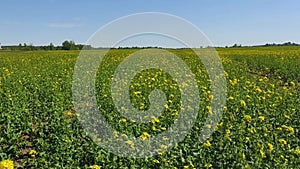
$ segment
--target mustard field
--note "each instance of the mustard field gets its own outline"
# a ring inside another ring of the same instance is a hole
[[[216,48],[217,52],[223,65],[226,82],[226,103],[223,107],[222,117],[216,126],[205,125],[205,118],[214,113],[210,103],[214,97],[211,92],[210,80],[204,65],[189,49],[167,49],[183,60],[190,69],[193,75],[187,73],[186,76],[194,77],[198,88],[199,98],[198,102],[199,111],[194,123],[184,139],[172,147],[162,141],[154,156],[139,158],[126,157],[110,152],[95,142],[82,126],[79,119],[83,116],[83,112],[79,112],[74,102],[72,89],[74,68],[80,51],[0,51],[0,169],[25,168],[136,168],[176,168],[180,169],[205,168],[281,168],[299,168],[300,164],[300,47],[282,47]],[[158,116],[150,116],[148,122],[141,123],[135,120],[124,117],[115,106],[111,91],[115,71],[120,63],[129,55],[140,49],[112,49],[106,55],[99,66],[95,81],[96,105],[102,112],[103,116],[116,132],[111,139],[121,141],[131,149],[140,148],[127,138],[134,137],[146,141],[159,134],[168,131],[179,116],[182,102],[180,87],[192,85],[189,81],[178,83],[170,74],[159,69],[147,69],[135,75],[129,85],[129,101],[136,110],[147,110],[152,106],[148,97],[153,90],[158,89],[165,94],[164,111]],[[203,136],[200,131],[205,127],[214,129],[213,135],[201,142]],[[164,137],[164,142],[171,138]],[[191,117],[182,115],[187,119]]]

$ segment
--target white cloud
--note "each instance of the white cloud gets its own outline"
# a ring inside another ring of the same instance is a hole
[[[65,23],[52,23],[47,25],[49,26],[47,27],[56,28],[72,28],[81,27],[81,25],[79,24]]]

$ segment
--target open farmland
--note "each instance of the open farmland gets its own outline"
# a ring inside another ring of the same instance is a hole
[[[211,110],[210,104],[211,98],[209,80],[204,67],[188,49],[168,50],[183,59],[195,75],[200,95],[199,105],[200,111],[197,120],[190,132],[183,141],[169,151],[147,158],[130,158],[120,157],[108,152],[93,142],[82,128],[78,120],[81,112],[76,112],[72,101],[72,82],[74,67],[80,51],[0,51],[0,161],[10,160],[16,168],[91,168],[99,166],[103,168],[298,168],[300,164],[300,53],[300,47],[253,47],[249,48],[227,48],[217,49],[225,71],[227,86],[227,97],[222,118],[211,137],[202,143],[199,141],[204,119]],[[144,110],[150,108],[148,97],[151,90],[159,87],[166,95],[168,103],[162,116],[154,118],[151,122],[139,124],[133,120],[122,117],[117,111],[111,98],[110,87],[114,71],[125,57],[138,49],[115,49],[110,51],[99,68],[96,81],[97,102],[108,122],[117,130],[123,133],[122,137],[132,136],[146,139],[150,136],[163,132],[175,121],[180,104],[178,85],[167,72],[156,70],[143,71],[136,76],[131,83],[130,92],[133,106],[137,109]],[[165,145],[161,145],[161,149],[166,149]]]

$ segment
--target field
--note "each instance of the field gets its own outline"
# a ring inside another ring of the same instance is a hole
[[[227,95],[223,115],[212,136],[202,143],[199,141],[205,118],[211,111],[210,102],[213,97],[210,93],[210,85],[206,70],[201,62],[197,60],[189,49],[168,50],[183,59],[196,77],[200,95],[199,105],[200,111],[196,122],[183,141],[168,151],[149,158],[131,158],[121,157],[107,151],[96,144],[83,129],[78,119],[82,112],[75,111],[72,96],[72,82],[74,67],[80,51],[0,51],[0,166],[12,164],[16,168],[151,168],[294,168],[300,167],[300,47],[275,47],[223,48],[217,49],[225,71],[227,86]],[[149,136],[158,134],[168,129],[178,116],[178,109],[180,109],[180,92],[176,83],[168,73],[155,69],[141,72],[135,77],[130,85],[130,97],[135,108],[141,110],[149,109],[148,95],[153,89],[158,88],[165,92],[168,101],[164,113],[150,122],[140,124],[135,121],[122,117],[118,112],[111,98],[110,88],[113,72],[126,56],[138,50],[136,49],[113,49],[104,59],[97,74],[96,84],[97,102],[108,122],[117,130],[124,134],[120,136],[125,141],[128,136],[139,137],[146,140]],[[162,144],[160,149],[167,149],[167,146]],[[133,149],[132,143],[126,142]]]

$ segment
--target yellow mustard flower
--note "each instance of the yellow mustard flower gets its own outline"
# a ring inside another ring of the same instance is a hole
[[[97,165],[93,165],[88,168],[95,169],[101,169],[101,167]]]
[[[223,122],[222,122],[216,125],[218,126],[216,127],[221,128],[223,126]]]
[[[244,100],[241,100],[240,103],[243,107],[246,107],[246,104]]]
[[[208,98],[210,100],[211,100],[215,97],[214,96],[210,94]]]
[[[213,112],[212,111],[212,107],[210,106],[206,106],[206,108],[208,111],[211,116]]]
[[[167,149],[168,147],[168,146],[163,144],[159,147],[162,149]]]
[[[246,158],[245,154],[243,152],[242,154],[242,159],[245,160]]]
[[[123,133],[121,135],[122,137],[126,137],[127,138],[128,137],[127,134]]]
[[[294,134],[294,128],[289,126],[283,125],[282,124],[282,128],[288,131],[293,134]]]
[[[247,163],[244,167],[244,169],[251,169],[250,165],[248,164]]]
[[[265,126],[262,127],[262,128],[264,132],[268,132],[268,128]]]
[[[266,157],[264,152],[263,149],[260,149],[260,153],[262,158],[265,158]]]
[[[143,132],[143,134],[139,137],[143,140],[144,140],[148,138],[149,136],[150,138],[150,134],[146,133],[148,132]]]
[[[261,93],[262,91],[258,86],[255,90],[256,92]]]
[[[252,119],[250,115],[245,115],[244,119],[249,122],[251,122]]]
[[[206,163],[205,166],[205,168],[211,168],[212,166],[212,164],[208,163]]]
[[[130,140],[127,140],[126,143],[132,148],[134,148],[134,142]]]
[[[29,155],[33,158],[37,155],[37,151],[35,150],[30,150]]]
[[[226,135],[230,135],[230,130],[228,128],[226,131]]]
[[[247,144],[250,140],[250,138],[249,137],[245,137],[245,141]]]
[[[161,162],[156,159],[154,159],[153,162],[158,164],[159,163]]]
[[[161,156],[163,153],[163,151],[159,151],[158,149],[157,154]]]
[[[138,95],[142,93],[141,91],[136,91],[135,90],[134,95]]]
[[[287,144],[287,141],[283,139],[279,139],[280,144],[283,146]]]
[[[265,120],[265,117],[263,116],[259,116],[259,119],[261,122]]]
[[[68,111],[64,114],[68,117],[72,117],[73,115],[72,111]]]
[[[161,121],[159,119],[154,116],[151,116],[153,125],[155,123],[159,123]]]
[[[290,116],[289,115],[285,115],[283,116],[287,119],[290,119]]]
[[[208,140],[204,142],[203,145],[206,147],[211,147],[211,144]]]
[[[14,169],[14,162],[11,160],[4,160],[0,162],[0,169]]]
[[[229,140],[231,143],[232,139],[230,137],[230,130],[228,129],[227,128],[225,138]]]
[[[247,131],[252,134],[256,133],[255,132],[255,129],[253,128],[248,128]]]
[[[270,143],[267,144],[269,148],[269,152],[272,152],[274,149],[273,145]]]
[[[295,83],[292,81],[289,83],[293,86],[295,86]]]
[[[164,136],[164,137],[161,139],[165,141],[169,140],[169,138]]]
[[[288,150],[288,152],[294,153],[298,155],[300,155],[300,149],[296,149],[294,150]]]
[[[299,155],[300,155],[300,149],[297,149],[293,151],[295,153]]]

